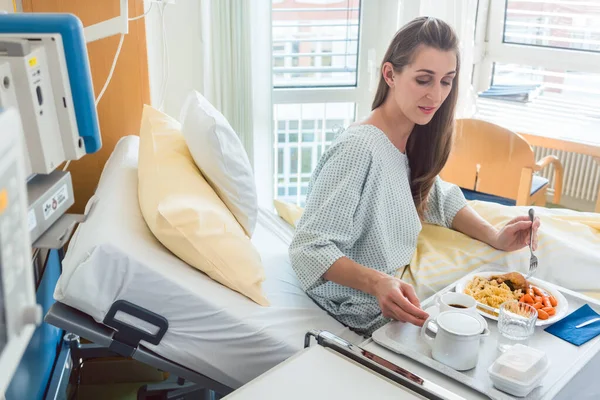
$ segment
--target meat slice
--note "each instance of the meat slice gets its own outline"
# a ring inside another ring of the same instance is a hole
[[[521,290],[525,291],[529,288],[529,284],[525,278],[521,273],[517,272],[512,272],[504,274],[492,276],[491,279],[495,280],[499,283],[505,283],[513,290]]]

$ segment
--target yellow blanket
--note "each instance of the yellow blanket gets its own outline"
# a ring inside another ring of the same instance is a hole
[[[553,209],[534,207],[537,215],[541,220],[538,248],[536,252],[539,262],[536,277],[593,297],[600,299],[600,214],[579,212],[563,209]],[[415,286],[418,296],[423,299],[429,296],[474,270],[485,265],[496,265],[500,268],[525,272],[529,268],[529,248],[510,253],[500,251],[456,231],[434,225],[424,224],[418,241],[417,247],[408,270],[398,270],[398,275]],[[494,226],[500,228],[513,218],[520,215],[527,215],[528,207],[510,207],[488,202],[471,201],[469,205]],[[279,215],[294,227],[303,212],[302,208],[275,200],[275,206]]]

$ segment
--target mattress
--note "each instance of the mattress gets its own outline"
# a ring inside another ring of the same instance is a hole
[[[262,307],[243,296],[221,285],[177,258],[156,240],[146,225],[138,205],[137,180],[138,137],[128,135],[119,142],[104,168],[95,196],[96,201],[84,223],[79,226],[69,245],[63,264],[63,272],[54,294],[56,300],[87,313],[98,322],[102,321],[114,301],[124,299],[165,317],[169,322],[169,329],[158,346],[143,342],[145,347],[170,360],[194,370],[235,389],[263,373],[302,349],[305,333],[313,328],[327,330],[355,343],[360,343],[362,338],[335,320],[313,302],[302,290],[289,261],[287,248],[291,239],[291,229],[270,211],[261,210],[257,227],[252,241],[261,255],[266,275],[264,290],[271,303],[271,307]],[[150,330],[142,321],[129,321],[142,329]]]

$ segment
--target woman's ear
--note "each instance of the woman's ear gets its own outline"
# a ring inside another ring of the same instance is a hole
[[[394,83],[395,75],[393,67],[391,63],[387,62],[383,64],[382,69],[382,74],[385,80],[389,87],[394,87]]]

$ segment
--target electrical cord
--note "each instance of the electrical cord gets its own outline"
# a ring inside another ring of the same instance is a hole
[[[143,14],[139,16],[127,19],[129,20],[127,21],[135,21],[143,18],[148,15],[151,11],[153,7],[154,3],[152,2],[151,1],[149,9]]]
[[[163,2],[160,10],[162,30],[163,54],[163,81],[161,85],[161,101],[159,106],[159,110],[163,112],[163,108],[165,100],[167,87],[169,76],[169,56],[168,45],[166,36],[165,15],[165,10],[168,4],[169,3]]]
[[[166,92],[166,82],[168,79],[168,62],[165,57],[168,57],[168,47],[166,43],[165,31],[164,12],[167,3],[162,3],[163,5],[161,12],[162,35],[163,39],[163,64],[166,61],[166,74],[163,74],[162,96],[160,109],[162,109]],[[95,106],[97,107],[108,87],[112,78],[124,41],[124,34],[121,34],[119,42],[109,73],[101,91],[95,101]],[[149,9],[141,15],[128,19],[128,21],[134,21],[146,17],[153,9],[154,2],[151,2]],[[66,172],[72,160],[68,160],[62,170]]]
[[[95,106],[97,107],[105,92],[111,80],[118,60],[122,47],[124,40],[124,34],[120,34],[120,39],[114,59],[110,70],[108,76],[102,89],[95,102]]]

